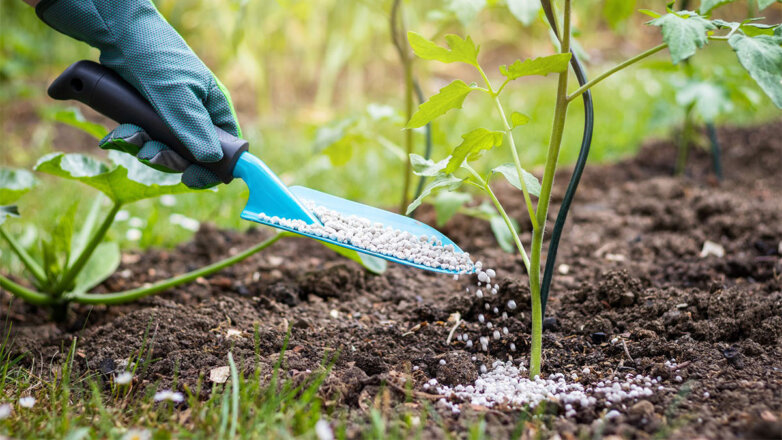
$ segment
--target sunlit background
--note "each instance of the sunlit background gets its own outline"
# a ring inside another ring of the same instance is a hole
[[[399,56],[392,43],[390,28],[391,1],[356,0],[276,1],[158,0],[156,6],[231,91],[245,135],[254,151],[287,181],[363,202],[396,209],[401,201],[406,157],[404,151],[404,77]],[[51,100],[44,94],[48,83],[69,64],[80,59],[98,59],[97,51],[52,30],[39,21],[33,10],[20,0],[1,0],[0,105],[2,128],[0,163],[5,167],[32,167],[40,156],[53,151],[84,152],[105,158],[93,137],[57,121],[55,114],[75,105]],[[596,87],[595,91],[596,123],[591,162],[612,161],[634,153],[645,139],[670,137],[683,120],[684,109],[676,104],[675,87],[687,78],[684,67],[672,67],[666,51]],[[405,26],[442,44],[445,33],[469,35],[482,47],[479,58],[490,78],[500,84],[498,67],[520,58],[550,54],[555,50],[542,17],[533,15],[527,25],[509,11],[504,1],[430,0],[401,2]],[[144,201],[126,207],[110,236],[127,247],[171,246],[188,238],[201,220],[213,222],[222,227],[243,228],[250,226],[239,219],[247,191],[238,181],[219,190]],[[666,1],[580,0],[574,6],[577,47],[591,77],[628,57],[660,43],[659,29],[644,25],[648,18],[634,10],[640,8],[664,10]],[[731,81],[732,108],[717,117],[717,124],[751,124],[781,116],[737,63],[728,45],[713,43],[709,49],[698,52],[688,67],[698,78]],[[533,121],[515,134],[524,165],[533,170],[542,163],[553,110],[554,80],[538,77],[513,83],[504,97],[505,108],[530,115]],[[84,212],[96,192],[80,184],[39,176],[42,184],[18,203],[23,215],[44,226],[78,199]],[[433,159],[444,158],[465,132],[475,127],[501,128],[490,99],[475,95],[462,112],[451,112],[433,125]],[[458,65],[416,60],[412,69],[426,97],[453,79],[478,80],[472,70]],[[580,105],[573,106],[560,161],[565,166],[575,160],[582,128]],[[752,13],[743,2],[718,10],[717,15],[738,20]],[[27,243],[35,242],[35,228],[10,221],[7,228]],[[414,152],[424,154],[424,131],[416,131]],[[82,107],[85,118],[110,126],[111,122]],[[781,19],[779,9],[766,10],[770,21]]]

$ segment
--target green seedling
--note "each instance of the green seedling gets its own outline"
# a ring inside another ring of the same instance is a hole
[[[502,80],[499,88],[491,81],[479,62],[480,47],[469,36],[445,35],[447,47],[443,47],[414,32],[408,32],[408,40],[414,52],[419,58],[447,63],[463,63],[475,68],[483,84],[469,84],[459,79],[453,81],[423,103],[409,120],[406,128],[412,129],[423,126],[453,110],[461,109],[468,96],[482,96],[493,101],[497,111],[497,127],[492,129],[480,127],[474,128],[462,135],[462,142],[453,148],[449,156],[437,162],[411,154],[410,159],[415,174],[432,178],[420,196],[409,205],[408,212],[415,210],[425,199],[439,191],[453,192],[463,186],[475,188],[485,194],[501,217],[529,275],[532,316],[530,375],[535,376],[541,372],[543,306],[541,295],[541,260],[545,228],[569,104],[610,76],[667,48],[674,64],[687,59],[710,42],[727,42],[736,51],[739,61],[776,105],[782,107],[782,27],[756,24],[753,20],[742,23],[726,23],[708,18],[691,11],[675,11],[669,8],[665,14],[643,11],[654,19],[648,23],[662,30],[663,43],[622,62],[568,93],[572,45],[571,0],[565,0],[562,13],[558,14],[552,1],[542,0],[541,4],[552,32],[556,37],[558,53],[542,57],[516,61],[499,69]],[[516,109],[508,112],[501,98],[506,87],[519,78],[531,76],[546,76],[551,74],[557,77],[556,98],[552,126],[543,174],[540,181],[522,166],[514,134],[530,119]],[[532,230],[531,249],[527,252],[519,236],[516,223],[511,219],[492,188],[492,182],[502,177],[522,193]],[[509,155],[512,161],[504,164],[492,156],[493,168],[486,174],[479,173],[472,164],[488,152]]]
[[[63,179],[77,181],[93,188],[103,194],[94,198],[88,213],[80,228],[76,229],[76,214],[80,204],[76,201],[60,215],[51,231],[37,234],[42,236],[37,249],[28,249],[1,225],[10,218],[19,217],[19,210],[13,203],[30,191],[38,183],[33,174],[25,170],[0,169],[0,235],[25,268],[35,289],[31,289],[15,282],[6,276],[0,275],[0,286],[16,296],[32,304],[51,306],[60,317],[67,310],[67,303],[98,304],[116,304],[132,301],[207,276],[239,262],[267,248],[279,240],[292,234],[282,232],[235,255],[196,270],[135,289],[106,294],[88,292],[113,274],[120,264],[120,249],[118,243],[107,240],[107,235],[118,213],[124,206],[141,200],[193,191],[179,182],[179,176],[160,172],[144,165],[128,154],[116,151],[109,151],[110,165],[83,154],[52,153],[41,158],[34,167],[35,171]],[[96,137],[103,135],[107,131],[101,126],[84,120],[76,110],[51,112],[53,119],[70,124]],[[359,263],[372,272],[382,274],[387,264],[382,260],[366,256],[351,250],[324,244],[336,252]],[[109,210],[102,208],[107,198]]]

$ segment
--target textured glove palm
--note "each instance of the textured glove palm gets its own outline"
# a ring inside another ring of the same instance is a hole
[[[43,21],[60,32],[87,43],[101,51],[100,62],[115,71],[138,90],[150,103],[165,122],[199,162],[216,162],[222,158],[222,151],[213,124],[236,136],[242,136],[228,93],[216,78],[148,0],[42,0],[35,9]],[[135,155],[143,162],[163,171],[183,172],[182,182],[193,188],[205,188],[219,183],[219,179],[210,171],[196,164],[192,164],[161,143],[150,139],[139,127],[126,124],[120,126],[100,142],[101,148],[119,149]]]

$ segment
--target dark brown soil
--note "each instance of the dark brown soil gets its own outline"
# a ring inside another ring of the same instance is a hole
[[[564,234],[548,312],[556,321],[544,335],[545,374],[575,372],[583,383],[593,383],[615,374],[631,373],[662,377],[664,388],[646,401],[614,405],[623,415],[610,421],[601,421],[604,411],[583,410],[569,420],[556,405],[543,417],[542,436],[558,434],[563,438],[590,438],[601,433],[631,438],[782,438],[782,194],[782,121],[756,129],[721,129],[726,178],[720,186],[709,172],[710,160],[706,152],[694,151],[687,177],[670,177],[675,151],[669,142],[649,143],[636,158],[614,165],[588,168]],[[485,299],[500,307],[513,297],[519,305],[506,320],[492,316],[511,330],[501,344],[493,343],[489,356],[467,349],[461,341],[446,345],[451,315],[458,312],[465,321],[457,332],[489,333],[477,323],[477,313],[484,313],[484,301],[465,294],[465,287],[475,283],[393,265],[382,277],[373,275],[306,239],[289,239],[220,274],[123,307],[75,307],[67,323],[51,324],[46,311],[16,303],[0,312],[0,319],[11,318],[15,350],[49,364],[74,337],[78,337],[77,369],[106,374],[139,351],[147,331],[155,359],[141,380],[168,385],[178,370],[180,386],[193,383],[212,368],[226,365],[229,350],[249,371],[255,368],[253,332],[257,326],[262,371],[269,372],[278,356],[287,330],[292,334],[284,365],[292,376],[318,370],[329,354],[340,355],[322,390],[328,403],[361,415],[384,386],[401,405],[405,379],[415,382],[414,406],[428,398],[422,385],[432,377],[446,384],[470,383],[477,377],[479,364],[528,356],[530,319],[528,283],[519,258],[501,252],[485,222],[458,215],[443,230],[466,250],[497,270],[501,294]],[[259,229],[243,234],[203,227],[194,240],[172,251],[156,250],[124,257],[123,267],[101,287],[109,291],[136,286],[201,266],[266,238],[271,232]],[[485,415],[492,438],[508,437],[519,413],[490,411]],[[451,430],[468,424],[482,408],[473,408],[456,417],[443,411],[444,422]],[[499,196],[524,225],[521,197],[505,188]],[[720,244],[726,252],[723,258],[698,256],[706,239]],[[554,199],[556,209],[568,176],[561,174]],[[430,209],[418,214],[425,221],[434,219]],[[442,437],[441,428],[433,423],[431,434]],[[520,348],[514,354],[507,349],[510,341]],[[678,366],[672,370],[664,364],[674,359]],[[241,331],[239,336],[228,336],[229,328]]]

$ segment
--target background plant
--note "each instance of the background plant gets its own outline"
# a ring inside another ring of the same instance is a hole
[[[411,155],[410,159],[416,174],[434,178],[418,198],[408,208],[408,212],[417,208],[424,198],[439,190],[453,191],[464,185],[475,187],[487,195],[502,218],[529,275],[532,306],[532,336],[530,376],[540,374],[542,338],[541,259],[542,247],[552,189],[566,122],[568,104],[610,76],[664,49],[668,49],[674,64],[689,58],[710,41],[725,41],[734,49],[741,64],[775,104],[782,109],[782,26],[760,25],[751,20],[739,24],[709,19],[691,11],[675,11],[669,8],[662,14],[647,10],[642,11],[654,19],[648,23],[662,30],[663,43],[627,60],[568,93],[568,64],[571,59],[572,13],[571,0],[565,0],[561,18],[557,18],[554,3],[543,0],[542,5],[558,44],[559,54],[516,61],[498,69],[504,79],[499,87],[495,88],[478,61],[479,48],[470,37],[462,38],[456,35],[445,35],[446,49],[414,32],[408,34],[410,44],[417,57],[448,63],[462,63],[474,67],[484,84],[468,84],[458,79],[445,86],[422,105],[406,124],[408,129],[417,128],[455,109],[460,109],[469,94],[483,94],[495,104],[499,130],[475,128],[462,135],[462,142],[454,148],[449,156],[438,162]],[[529,117],[517,111],[507,112],[500,98],[509,83],[523,76],[556,74],[558,78],[554,114],[542,183],[522,167],[513,131],[529,122]],[[513,223],[491,187],[491,181],[498,174],[522,192],[532,228],[531,250],[528,255]],[[486,176],[479,173],[470,165],[486,152],[505,145],[514,161],[494,167]],[[536,206],[531,200],[537,196]],[[725,35],[718,30],[729,30]]]

